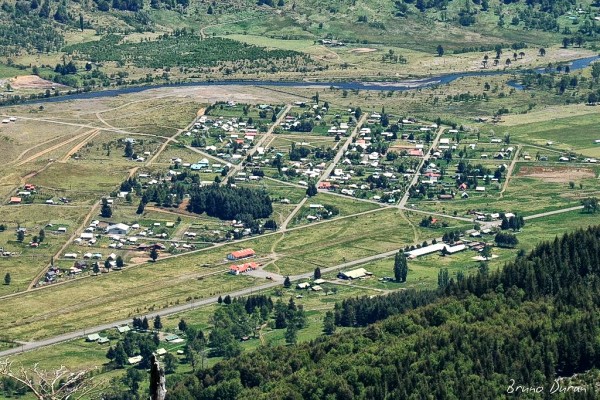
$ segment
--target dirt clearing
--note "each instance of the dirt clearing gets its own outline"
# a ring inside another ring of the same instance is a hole
[[[23,76],[19,76],[9,80],[11,86],[15,89],[50,89],[53,87],[62,88],[66,88],[66,86],[49,81],[43,79],[36,75],[25,75]]]
[[[357,48],[350,50],[350,52],[357,53],[368,53],[377,51],[377,49],[371,48]]]
[[[546,182],[563,183],[588,178],[594,178],[595,174],[593,170],[588,168],[555,167],[554,167],[521,167],[518,176],[534,178],[542,180]]]

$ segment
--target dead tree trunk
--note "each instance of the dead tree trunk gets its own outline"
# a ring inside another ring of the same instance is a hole
[[[162,369],[160,365],[157,357],[153,353],[151,360],[150,387],[150,400],[165,400],[166,393],[165,372],[163,368]]]

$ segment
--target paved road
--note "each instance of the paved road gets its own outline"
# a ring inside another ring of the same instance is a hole
[[[523,217],[524,220],[528,220],[540,218],[552,215],[564,213],[572,211],[579,210],[583,209],[583,206],[576,206],[572,207],[558,210],[550,211],[538,214]]]
[[[24,343],[17,347],[0,352],[0,357],[5,357],[23,352],[37,349],[43,347],[84,337],[87,335],[114,328],[116,326],[123,325],[131,323],[132,318],[126,319],[78,330],[42,340]],[[219,296],[214,296],[208,298],[159,310],[145,315],[149,319],[154,318],[156,315],[165,316],[171,315],[203,306],[216,303]],[[395,255],[399,249],[379,254],[321,269],[321,273],[325,273],[355,266]],[[264,284],[243,289],[229,293],[222,293],[221,297],[228,294],[232,297],[238,297],[250,295],[254,293],[278,286],[283,283],[278,279]],[[313,272],[290,276],[291,281],[309,278],[313,276]],[[277,274],[268,274],[275,276]]]

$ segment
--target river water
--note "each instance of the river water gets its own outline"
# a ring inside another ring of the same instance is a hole
[[[440,84],[447,84],[464,77],[507,75],[514,75],[533,72],[542,73],[553,72],[541,67],[535,70],[512,70],[476,71],[447,74],[420,79],[391,82],[322,82],[300,81],[254,81],[230,80],[199,82],[185,82],[169,84],[163,84],[140,86],[128,86],[103,90],[30,100],[23,103],[29,104],[66,101],[78,99],[91,99],[117,96],[117,95],[137,93],[152,89],[186,87],[229,86],[265,86],[289,88],[293,87],[314,88],[328,88],[333,87],[348,90],[357,90],[402,91],[418,89]],[[593,62],[599,60],[600,56],[592,56],[571,61],[561,65],[569,65],[571,71],[573,71],[587,67]],[[508,85],[519,90],[524,88],[515,80],[510,80]]]

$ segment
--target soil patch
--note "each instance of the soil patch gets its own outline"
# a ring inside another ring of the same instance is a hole
[[[359,53],[368,53],[377,51],[377,49],[371,48],[357,48],[350,50],[350,52]]]
[[[521,176],[539,179],[547,182],[564,183],[586,178],[594,178],[595,174],[593,170],[589,168],[554,167],[540,167],[542,166],[530,167],[521,167],[517,176]]]
[[[22,76],[19,76],[9,80],[11,85],[14,89],[50,89],[54,87],[66,88],[66,86],[49,81],[43,79],[36,75],[26,75]]]

